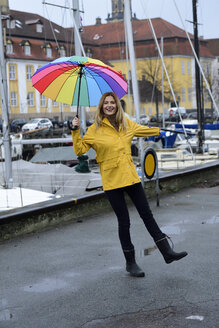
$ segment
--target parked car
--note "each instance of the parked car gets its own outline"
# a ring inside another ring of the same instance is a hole
[[[20,131],[20,130],[19,126],[15,124],[12,122],[10,124],[10,132],[15,132],[16,133]],[[4,121],[0,120],[0,131],[3,132],[3,122]]]
[[[21,131],[22,126],[28,122],[23,118],[18,118],[20,119],[16,119],[12,120],[11,124],[17,125]]]
[[[20,127],[16,124],[12,122],[10,124],[10,132],[15,132],[16,133],[20,131]]]
[[[192,112],[188,114],[187,119],[197,119],[197,112]]]
[[[144,125],[148,124],[149,120],[149,116],[147,115],[140,115],[140,124]]]
[[[186,109],[183,107],[172,107],[168,109],[168,113],[170,117],[178,114],[178,111],[180,111],[181,116],[185,115],[186,113]]]
[[[52,121],[53,127],[54,128],[62,128],[64,126],[64,122],[58,121],[58,120],[54,118],[50,118],[51,123]]]
[[[31,131],[38,129],[45,128],[52,129],[53,127],[53,125],[51,121],[47,118],[34,118],[36,119],[31,119],[28,123],[24,124],[22,128],[22,132],[26,132]]]
[[[163,114],[159,113],[161,114],[158,114],[158,118],[157,119],[157,115],[155,115],[150,118],[150,122],[155,122],[162,123],[163,121]],[[168,114],[164,114],[164,120],[167,121],[169,120],[169,116]]]
[[[175,115],[169,116],[169,121],[172,122],[180,122],[180,117],[178,113],[173,114]],[[183,114],[182,112],[181,117],[183,119],[187,119],[188,118],[186,113]]]

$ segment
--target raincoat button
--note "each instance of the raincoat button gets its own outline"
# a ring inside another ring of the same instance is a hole
[[[122,153],[125,154],[125,152]]]

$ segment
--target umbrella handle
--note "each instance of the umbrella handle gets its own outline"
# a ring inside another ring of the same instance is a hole
[[[80,128],[77,126],[72,126],[72,124],[70,120],[67,121],[68,128],[72,131],[78,130]],[[78,115],[75,116],[78,117]]]

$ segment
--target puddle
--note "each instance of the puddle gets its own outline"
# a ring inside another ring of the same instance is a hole
[[[185,232],[185,229],[181,228],[183,227],[175,226],[163,226],[161,229],[163,233],[167,234],[168,235],[179,235]]]
[[[152,247],[140,250],[137,255],[140,257],[142,257],[146,256],[151,255],[152,252],[157,249],[156,245],[155,245]]]
[[[6,310],[0,311],[0,321],[6,321],[10,320],[13,316],[7,308]]]
[[[43,281],[32,285],[26,286],[22,289],[25,291],[30,292],[40,292],[40,293],[53,291],[59,289],[60,289],[66,286],[67,285],[64,281],[57,279],[44,279]]]
[[[219,223],[219,216],[213,216],[213,217],[207,220],[202,222],[202,224],[212,224]]]
[[[203,321],[204,320],[204,316],[196,315],[193,315],[186,317],[186,319],[195,320]]]
[[[194,205],[192,203],[184,202],[179,202],[172,204],[175,206],[189,206]]]

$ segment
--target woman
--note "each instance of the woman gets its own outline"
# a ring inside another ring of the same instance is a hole
[[[133,202],[148,231],[154,240],[164,259],[168,263],[178,260],[186,256],[187,252],[175,253],[170,247],[165,234],[160,229],[157,224],[149,207],[145,193],[131,157],[131,141],[134,136],[141,137],[156,136],[160,134],[159,128],[156,127],[152,128],[140,125],[126,118],[118,98],[114,93],[110,92],[104,94],[101,98],[95,114],[95,123],[89,127],[86,133],[81,140],[79,128],[80,126],[79,120],[76,116],[71,124],[79,129],[72,131],[73,143],[74,152],[79,156],[85,153],[92,147],[96,152],[96,160],[99,165],[104,191],[118,219],[118,229],[119,237],[124,255],[126,260],[126,269],[132,276],[139,277],[144,277],[144,273],[135,261],[135,252],[130,235],[130,220],[127,206],[124,195],[126,191]]]

